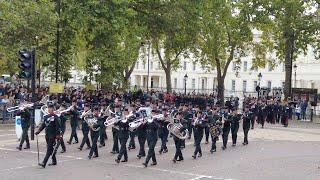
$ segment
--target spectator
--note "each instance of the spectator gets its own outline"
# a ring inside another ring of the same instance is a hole
[[[301,120],[306,120],[306,112],[308,105],[308,104],[307,100],[303,100],[303,102],[301,104]]]

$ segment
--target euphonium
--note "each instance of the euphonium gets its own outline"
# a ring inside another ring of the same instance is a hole
[[[114,116],[116,117],[109,117],[105,120],[104,125],[107,127],[113,125],[121,120],[122,119],[118,116]]]
[[[84,117],[84,122],[85,120],[91,130],[95,131],[99,131],[100,129],[100,127],[99,126],[95,128],[95,127],[93,126],[98,124],[98,119],[91,114],[89,115],[88,115]]]
[[[188,131],[187,129],[183,131],[181,131],[183,127],[184,126],[180,123],[170,123],[167,125],[167,129],[168,129],[170,133],[174,134],[177,138],[182,139],[182,140],[187,138],[188,136]]]

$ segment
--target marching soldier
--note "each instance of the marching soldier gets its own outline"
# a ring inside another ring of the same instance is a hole
[[[69,141],[66,143],[71,144],[74,137],[75,141],[74,143],[78,143],[77,130],[79,114],[77,108],[77,102],[74,100],[72,103],[73,108],[71,109],[70,113],[71,117],[70,122],[71,129],[71,133]]]
[[[220,129],[221,123],[220,119],[221,119],[220,115],[218,113],[217,107],[216,109],[214,106],[213,110],[213,114],[211,119],[209,119],[209,123],[211,126],[215,126],[216,127],[218,131],[222,130]],[[211,150],[210,151],[211,153],[216,152],[216,142],[219,138],[219,136],[221,132],[215,132],[217,133],[216,136],[215,136],[211,134],[211,138],[212,142]]]
[[[100,129],[104,127],[103,121],[104,123],[103,117],[100,117],[99,114],[99,108],[97,107],[95,107],[93,112],[93,116],[97,121],[97,123],[90,126],[90,132],[92,144],[88,157],[90,160],[92,157],[94,158],[98,157],[98,150],[97,143],[100,133]],[[94,154],[94,157],[93,155]]]
[[[163,119],[159,119],[158,121],[159,127],[158,131],[158,135],[161,141],[161,147],[159,151],[159,154],[166,153],[168,152],[168,149],[166,145],[168,138],[169,130],[168,132],[167,125],[170,123],[165,119],[169,118],[167,113],[167,109],[163,108],[162,111],[162,115],[163,113],[164,117]]]
[[[125,118],[129,113],[127,108],[125,108],[123,113],[123,117],[122,120],[117,123],[116,123],[119,127],[118,137],[120,142],[120,151],[116,160],[115,158],[115,160],[118,164],[122,158],[123,155],[124,157],[124,159],[120,162],[126,162],[128,161],[128,157],[126,144],[129,137],[129,125],[127,119]]]
[[[145,146],[146,138],[146,124],[143,124],[141,125],[137,128],[136,133],[138,138],[139,146],[139,152],[137,156],[138,159],[142,158],[140,157],[144,157],[146,156],[144,146]],[[144,114],[140,115],[143,116],[143,115]]]
[[[237,109],[233,108],[235,109],[232,109],[231,124],[231,128],[232,142],[232,146],[236,146],[237,139],[237,135],[239,128],[239,122],[241,119],[241,115],[237,114]]]
[[[253,118],[254,120],[254,114],[253,112],[249,110],[249,106],[246,106],[245,109],[245,111],[243,115],[243,124],[244,140],[243,145],[247,145],[248,143],[248,134],[250,127],[250,122]]]
[[[66,128],[66,124],[67,118],[65,114],[64,113],[60,115],[61,128],[61,132],[62,138],[60,139],[60,143],[58,144],[60,144],[62,149],[61,153],[62,153],[66,152],[66,148],[63,138],[63,136],[65,132]],[[61,109],[65,109],[66,107],[66,105],[64,104],[60,105],[64,108]]]
[[[204,128],[205,124],[203,123],[205,123],[203,119],[203,115],[201,111],[199,111],[194,121],[194,130],[195,144],[195,148],[194,155],[192,156],[195,160],[198,154],[198,157],[200,157],[202,156],[201,143],[203,136],[204,132]]]
[[[222,150],[225,150],[227,147],[228,138],[230,130],[230,124],[231,120],[230,119],[231,117],[228,111],[228,108],[224,109],[223,107],[222,109],[222,113],[223,121],[222,119],[223,124],[222,135],[223,143]],[[226,112],[223,110],[227,110]]]
[[[62,138],[61,133],[61,129],[60,122],[58,116],[54,114],[54,107],[52,104],[48,105],[48,112],[49,114],[44,117],[44,121],[40,126],[37,132],[34,133],[37,135],[44,129],[46,134],[45,137],[47,144],[47,149],[45,157],[42,163],[39,163],[39,166],[45,168],[48,160],[51,155],[52,157],[52,163],[49,164],[49,166],[58,164],[57,163],[55,153],[53,153],[55,144],[56,144],[56,139],[60,140]]]
[[[99,141],[100,139],[99,145],[100,143],[99,147],[104,147],[105,145],[105,140],[107,136],[106,135],[106,128],[105,126],[101,126],[99,132]],[[99,118],[100,121],[102,121],[105,119],[103,118],[102,117],[103,117],[106,110],[106,104],[107,103],[103,102],[101,104],[101,109],[99,117],[100,117],[102,118]],[[100,123],[101,125],[101,122]]]
[[[119,126],[117,122],[112,128],[113,142],[113,147],[111,153],[114,154],[118,154],[119,152]],[[122,112],[121,113],[120,106],[118,105],[116,105],[115,110],[115,112],[117,116],[121,116]]]
[[[175,161],[180,161],[184,160],[181,149],[182,139],[179,138],[173,134],[172,133],[173,137],[173,138],[175,145],[176,150],[175,155],[172,161],[175,163],[177,162]],[[182,117],[182,113],[178,113],[175,119],[174,118],[174,123],[179,124],[183,124],[181,123]],[[183,126],[181,130],[179,131],[181,132],[185,131],[186,127]]]
[[[77,148],[81,151],[82,150],[84,145],[87,144],[87,149],[90,149],[91,148],[90,141],[88,136],[89,134],[89,130],[90,130],[88,125],[86,121],[85,122],[84,117],[81,117],[82,121],[82,128],[83,138],[79,148]],[[87,113],[89,110],[90,112],[89,104],[85,104],[84,111],[83,110],[83,115]]]
[[[152,159],[152,163],[151,166],[156,165],[157,163],[155,154],[155,150],[154,149],[156,145],[158,137],[157,131],[158,127],[158,125],[154,119],[153,118],[149,118],[147,121],[146,127],[147,143],[149,148],[147,156],[144,163],[141,163],[146,167],[147,167],[150,159]],[[154,115],[156,114],[156,110],[152,110],[152,115]]]
[[[31,115],[27,108],[26,108],[22,110],[20,110],[17,114],[17,116],[21,116],[21,120],[22,134],[20,140],[19,146],[16,148],[19,150],[21,150],[24,142],[26,142],[26,147],[23,148],[26,149],[30,149],[30,146],[28,134],[28,130],[30,126],[30,119]]]

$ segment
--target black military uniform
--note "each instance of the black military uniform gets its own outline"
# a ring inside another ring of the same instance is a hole
[[[195,144],[195,148],[194,155],[192,156],[195,160],[196,158],[196,156],[200,157],[202,156],[201,143],[203,137],[205,124],[203,117],[203,115],[201,111],[199,111],[195,120],[194,129]]]
[[[60,139],[61,137],[61,128],[60,121],[57,115],[53,114],[49,114],[44,117],[44,121],[40,126],[38,130],[35,134],[38,135],[45,127],[45,131],[46,135],[45,136],[47,144],[47,149],[45,157],[42,163],[39,163],[39,166],[46,168],[45,167],[50,156],[52,156],[52,163],[48,165],[56,165],[57,163],[55,153],[53,153],[55,144],[56,144],[56,139]],[[49,104],[49,108],[53,108],[53,106]]]
[[[105,126],[101,126],[99,132],[99,141],[100,139],[99,145],[100,143],[99,147],[104,147],[105,145],[105,140],[107,137],[106,132],[106,128]],[[104,116],[105,104],[105,102],[102,102],[102,106],[101,110],[100,117]],[[99,118],[100,121],[102,121],[106,118]],[[100,123],[101,125],[101,122]]]
[[[221,129],[220,130],[221,126],[221,118],[217,112],[216,109],[214,113],[213,112],[212,118],[209,119],[209,125],[211,126],[215,126],[218,130],[219,132]],[[211,133],[211,136],[212,144],[210,152],[212,152],[210,153],[216,152],[216,142],[219,138],[219,136],[221,132],[220,132],[216,135],[218,136],[213,136]]]
[[[100,118],[98,113],[99,109],[97,108],[95,108],[94,113],[92,118],[96,118],[97,122],[97,123],[92,125],[90,128],[90,133],[92,144],[88,157],[90,160],[92,157],[96,157],[100,156],[98,154],[98,150],[97,143],[100,133],[100,129],[104,127],[103,121],[104,123],[104,118],[102,117]],[[94,156],[92,155],[94,154]]]
[[[78,121],[79,114],[77,109],[75,105],[74,105],[73,109],[70,112],[71,119],[70,117],[70,119],[71,133],[69,141],[66,143],[71,144],[74,137],[75,140],[75,143],[78,143],[77,131]]]
[[[155,149],[154,151],[157,142],[158,136],[157,132],[158,126],[157,122],[153,120],[149,121],[148,121],[146,125],[146,131],[147,143],[149,148],[147,156],[144,163],[143,164],[146,168],[148,165],[148,163],[151,158],[153,163],[150,165],[156,165],[157,163],[155,153]]]
[[[125,159],[120,162],[126,162],[128,161],[128,157],[126,145],[127,141],[129,137],[129,124],[127,120],[125,119],[122,120],[115,124],[119,126],[119,129],[118,136],[120,143],[120,151],[118,155],[117,159],[114,160],[118,163],[119,163],[122,157],[123,155]],[[124,111],[128,111],[127,109]]]
[[[231,128],[232,142],[232,146],[236,146],[237,139],[237,135],[239,128],[239,123],[241,119],[241,115],[236,113],[236,109],[233,109],[233,113],[231,119]]]
[[[243,124],[244,140],[243,145],[247,145],[248,143],[248,134],[250,127],[250,122],[253,118],[254,120],[254,113],[251,111],[249,111],[249,107],[245,107],[245,111],[243,115]]]
[[[166,144],[168,140],[169,130],[168,132],[167,126],[169,123],[168,121],[162,120],[158,120],[159,127],[158,131],[158,135],[161,141],[161,147],[159,151],[160,154],[165,153],[169,152],[168,151],[167,145]],[[166,109],[163,109],[163,111],[166,111]],[[167,118],[169,117],[165,117],[163,118]]]
[[[17,113],[17,116],[21,116],[21,120],[22,134],[20,139],[20,143],[18,147],[17,148],[17,149],[21,150],[23,145],[24,141],[26,142],[26,147],[23,149],[30,149],[30,146],[28,134],[28,130],[30,126],[30,119],[31,115],[29,111],[26,109],[22,110]]]
[[[89,137],[88,138],[89,132],[90,130],[88,125],[86,121],[85,122],[84,117],[82,117],[82,128],[83,138],[79,148],[77,149],[81,150],[82,150],[82,149],[85,143],[86,145],[87,143],[87,148],[90,149],[91,147]],[[88,108],[89,108],[89,105],[84,105]]]
[[[229,113],[228,112],[224,112],[223,111],[222,116],[224,116],[224,123],[222,131],[223,132],[222,134],[223,144],[222,148],[224,151],[227,147],[228,138],[230,130],[231,121],[231,117]]]
[[[60,144],[62,149],[61,153],[64,153],[66,151],[66,147],[63,139],[63,136],[65,132],[66,128],[66,124],[67,118],[65,114],[61,114],[60,116],[61,128],[62,138],[60,140],[59,144]]]
[[[120,153],[119,152],[119,128],[118,124],[115,124],[112,128],[113,141],[113,145],[111,153],[114,154]],[[121,116],[121,111],[117,111],[119,112],[116,112],[117,116]]]
[[[184,160],[181,149],[181,145],[183,140],[181,139],[180,139],[173,134],[171,135],[173,135],[173,139],[175,144],[176,151],[174,157],[172,161],[175,163],[177,162],[175,161],[180,161]],[[181,122],[181,117],[176,119],[175,118],[174,123],[180,124]],[[181,132],[185,131],[187,127],[182,126],[182,129],[179,131]]]
[[[145,157],[146,155],[144,147],[145,146],[146,138],[147,138],[146,135],[146,124],[143,124],[141,125],[137,128],[136,133],[138,137],[139,147],[139,152],[137,156],[140,160],[141,157]],[[141,114],[141,116],[145,118],[147,116],[145,111],[142,111]]]
[[[209,129],[209,125],[208,127],[209,122],[212,118],[212,110],[211,112],[210,107],[208,104],[207,107],[205,114],[206,112],[205,117],[204,121],[205,119],[205,124],[206,124],[204,128],[205,132],[205,143],[208,144],[209,140],[210,131]]]

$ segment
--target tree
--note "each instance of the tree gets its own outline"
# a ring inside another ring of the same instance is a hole
[[[225,91],[224,83],[228,68],[231,62],[235,60],[240,61],[242,57],[246,56],[246,54],[250,52],[250,49],[253,45],[253,35],[252,31],[253,27],[253,22],[245,1],[220,1],[202,0],[198,5],[198,27],[199,27],[195,49],[195,53],[199,59],[200,62],[205,65],[209,65],[217,70],[217,79],[218,83],[217,88],[219,104],[224,104],[224,89]]]
[[[172,92],[171,79],[171,72],[179,67],[180,63],[180,57],[187,54],[189,49],[192,45],[194,41],[195,33],[193,27],[195,20],[194,21],[195,16],[193,16],[189,13],[195,3],[188,1],[183,0],[175,1],[164,1],[160,0],[154,1],[148,1],[139,1],[132,3],[132,8],[139,13],[139,17],[147,29],[147,36],[150,44],[153,51],[157,56],[165,73],[166,77],[166,82],[167,92]]]
[[[302,53],[306,54],[311,45],[313,46],[315,51],[319,47],[320,31],[320,22],[317,16],[319,17],[317,13],[320,4],[320,0],[311,0],[307,1],[301,0],[294,0],[286,1],[278,0],[268,1],[259,1],[255,6],[258,12],[266,17],[264,23],[259,25],[263,32],[261,44],[266,48],[268,53],[275,53],[278,59],[285,64],[285,85],[284,89],[285,99],[291,96],[292,80],[292,67],[293,61],[295,61],[298,55]]]

